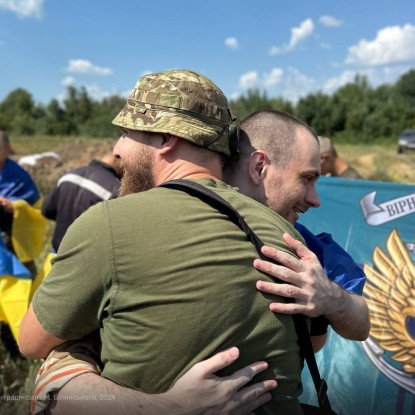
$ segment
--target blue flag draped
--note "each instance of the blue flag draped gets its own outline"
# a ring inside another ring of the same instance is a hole
[[[7,159],[0,173],[0,195],[14,201],[17,200],[24,200],[32,205],[40,198],[40,194],[35,184],[28,173],[24,170],[14,161],[10,159]]]

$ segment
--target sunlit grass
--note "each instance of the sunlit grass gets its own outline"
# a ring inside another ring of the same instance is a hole
[[[66,136],[49,136],[45,135],[43,136],[37,135],[39,136],[14,136],[10,137],[13,149],[18,156],[39,153],[49,151],[53,151],[53,149],[62,144],[75,144],[78,142],[96,143],[103,140],[102,138],[98,139],[97,138]]]
[[[359,171],[363,177],[369,180],[394,182],[415,184],[415,151],[409,151],[402,154],[397,154],[397,145],[364,145],[336,144],[336,149],[339,155]]]

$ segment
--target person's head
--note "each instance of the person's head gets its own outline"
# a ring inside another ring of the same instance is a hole
[[[270,110],[255,112],[242,121],[240,131],[240,157],[238,162],[230,164],[226,167],[224,174],[225,180],[231,184],[240,188],[241,192],[268,206],[287,220],[293,224],[298,218],[298,213],[303,213],[311,207],[318,207],[320,203],[315,187],[315,183],[320,174],[320,154],[317,136],[310,127],[298,119],[286,113],[279,111]]]
[[[335,169],[335,161],[338,156],[334,146],[331,141],[328,137],[318,136],[319,144],[320,142],[321,164],[321,175],[325,175],[329,174],[334,175]]]
[[[8,157],[12,154],[13,154],[13,150],[12,150],[9,138],[6,132],[2,130],[0,130],[0,169],[4,164]]]
[[[211,80],[196,72],[188,70],[171,70],[163,72],[145,75],[139,79],[132,91],[125,106],[112,122],[122,128],[123,134],[114,148],[114,155],[121,160],[124,170],[120,193],[121,195],[150,189],[159,183],[165,176],[166,171],[173,172],[179,158],[195,165],[206,166],[211,163],[222,164],[222,157],[230,155],[229,139],[236,121],[229,107],[225,95]]]

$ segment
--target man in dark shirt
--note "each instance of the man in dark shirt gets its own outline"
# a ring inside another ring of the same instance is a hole
[[[321,174],[335,177],[339,177],[351,179],[363,179],[359,172],[350,165],[343,159],[339,156],[332,142],[329,138],[325,137],[319,136],[320,149],[321,157]]]
[[[117,159],[113,156],[112,152],[107,154],[99,160],[94,159],[86,166],[80,167],[70,171],[62,176],[58,181],[56,187],[49,192],[44,201],[42,208],[42,214],[47,218],[56,221],[56,225],[52,241],[52,247],[56,252],[69,226],[85,211],[91,206],[105,200],[113,199],[117,196],[120,183],[120,177],[122,172]]]

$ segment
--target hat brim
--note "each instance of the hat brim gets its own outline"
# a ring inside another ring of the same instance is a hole
[[[162,133],[168,133],[187,140],[199,146],[205,147],[215,151],[229,155],[229,145],[225,145],[222,140],[215,140],[223,134],[226,124],[220,123],[215,123],[214,120],[208,122],[198,118],[196,114],[189,115],[173,108],[159,109],[152,108],[151,105],[135,103],[132,105],[128,102],[112,122],[113,124],[121,127],[139,131]]]

